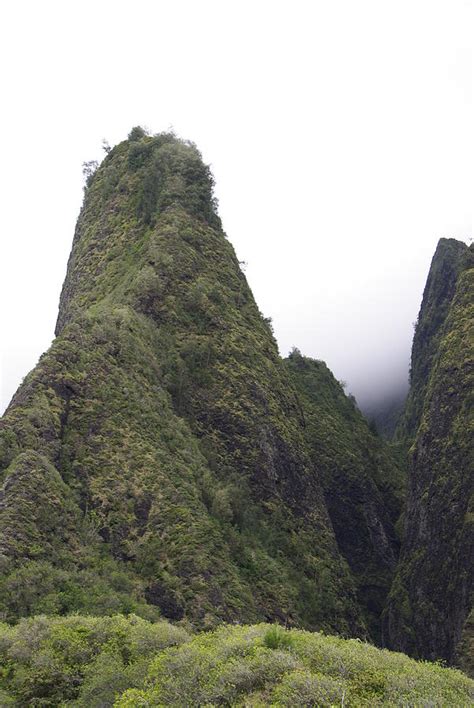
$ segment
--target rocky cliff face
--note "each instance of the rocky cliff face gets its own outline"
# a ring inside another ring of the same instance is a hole
[[[412,370],[413,389],[410,395],[405,420],[406,432],[415,438],[410,453],[410,467],[406,509],[404,538],[398,570],[389,599],[385,617],[386,638],[391,647],[430,659],[442,658],[452,662],[472,601],[474,556],[473,495],[473,417],[472,394],[474,381],[472,325],[474,312],[474,274],[472,249],[456,241],[442,239],[434,257],[424,296],[413,347]]]
[[[234,253],[221,228],[212,195],[212,179],[196,148],[169,135],[149,137],[136,128],[127,140],[114,148],[90,180],[77,226],[60,304],[55,342],[22,384],[1,423],[0,456],[3,484],[0,496],[0,547],[2,551],[1,611],[6,619],[40,611],[68,612],[72,610],[160,612],[173,620],[187,617],[202,627],[221,620],[275,619],[354,634],[366,632],[351,574],[338,549],[324,499],[320,471],[307,446],[298,398],[268,325],[259,312]],[[27,588],[25,597],[16,595],[18,586]]]
[[[410,388],[402,415],[398,423],[395,438],[411,445],[420,423],[429,379],[434,362],[437,355],[444,326],[455,294],[459,273],[465,266],[467,245],[454,239],[440,239],[431,264],[415,329],[412,347],[410,374]]]
[[[287,358],[286,363],[300,400],[304,422],[304,432],[312,460],[320,472],[327,506],[340,550],[348,562],[356,582],[357,592],[372,638],[378,640],[380,636],[380,617],[393,576],[399,552],[399,541],[396,530],[404,495],[405,471],[399,466],[386,443],[373,432],[351,398],[346,396],[342,387],[323,362],[310,359],[295,351]]]

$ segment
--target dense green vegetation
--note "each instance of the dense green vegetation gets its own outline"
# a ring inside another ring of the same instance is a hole
[[[404,541],[397,573],[391,591],[385,619],[386,635],[393,647],[415,655],[432,659],[440,657],[452,662],[467,618],[472,607],[474,528],[474,481],[472,472],[474,465],[474,416],[473,397],[474,383],[472,325],[474,318],[474,284],[473,249],[461,243],[442,240],[437,250],[423,300],[417,332],[432,333],[423,346],[420,342],[421,334],[414,338],[412,375],[422,377],[413,381],[414,390],[424,386],[424,397],[418,405],[421,412],[410,454],[410,469],[405,520]],[[433,306],[451,286],[451,270],[453,251],[456,256],[457,277],[450,301],[442,299],[442,307]],[[461,654],[472,650],[472,621],[466,628]],[[472,666],[472,658],[464,657],[463,666]],[[406,416],[411,420],[412,410],[410,397]],[[447,280],[439,275],[448,269]],[[421,372],[427,372],[427,382],[423,380]],[[436,291],[436,281],[442,295]]]
[[[426,391],[433,365],[436,359],[443,330],[456,289],[459,274],[465,267],[469,252],[465,243],[453,239],[440,239],[431,264],[415,329],[413,341],[410,371],[410,389],[404,409],[396,430],[396,437],[410,446],[420,424]]]
[[[215,631],[192,636],[184,630],[164,622],[150,623],[133,615],[102,618],[73,616],[65,618],[37,617],[23,620],[16,626],[0,625],[0,700],[2,706],[80,706],[91,708],[153,706],[242,705],[308,706],[370,706],[381,705],[404,706],[464,706],[474,700],[474,683],[460,672],[433,664],[418,663],[402,655],[376,649],[358,640],[348,640],[296,630],[287,630],[277,625],[233,626],[225,625]]]
[[[0,468],[4,484],[0,496],[9,507],[8,518],[0,521],[0,546],[3,550],[4,579],[0,587],[0,606],[7,620],[49,607],[59,611],[134,611],[146,617],[154,608],[169,619],[187,618],[202,628],[223,621],[276,620],[366,637],[367,632],[351,573],[337,546],[324,499],[318,462],[310,457],[297,395],[267,322],[261,315],[215,211],[212,179],[196,148],[168,134],[150,137],[138,129],[108,153],[101,166],[90,174],[62,293],[55,342],[21,386],[0,425]],[[30,517],[28,537],[20,531],[26,507],[34,501],[27,479],[41,465],[47,469],[56,512],[43,523],[41,510]],[[111,607],[81,587],[108,584],[111,563],[119,580],[111,588]],[[28,579],[28,598],[18,604],[13,596],[18,574]],[[23,470],[13,497],[12,480],[20,463]],[[132,606],[123,608],[124,592]]]
[[[397,446],[387,444],[366,421],[323,362],[304,357],[296,350],[282,361],[268,321],[260,313],[217,214],[212,177],[195,146],[166,133],[152,137],[135,127],[127,140],[108,151],[101,166],[87,165],[85,194],[61,297],[55,341],[20,387],[0,423],[0,621],[0,705],[107,706],[120,696],[118,705],[465,705],[473,685],[462,675],[376,649],[364,641],[384,642],[418,656],[459,661],[467,671],[472,670],[472,524],[471,431],[472,360],[469,343],[473,288],[470,250],[457,242],[442,240],[432,265],[414,341],[410,394],[399,426]],[[307,633],[300,628],[357,637],[358,641]],[[405,466],[409,455],[411,466],[405,507]],[[277,622],[291,629],[255,622]]]
[[[366,620],[373,638],[380,639],[379,620],[392,579],[400,547],[395,526],[400,516],[404,494],[404,473],[391,450],[371,429],[352,399],[345,395],[343,388],[323,362],[304,357],[295,349],[285,362],[297,391],[304,419],[304,434],[310,450],[311,457],[321,474],[325,498],[339,548],[348,562],[356,581],[359,601],[365,611]]]
[[[56,618],[41,616],[22,620],[14,627],[0,624],[0,706],[47,706],[72,705],[87,708],[102,708],[113,705],[116,695],[130,687],[143,687],[150,662],[160,650],[189,641],[189,636],[184,630],[164,622],[150,623],[134,615],[126,617],[118,615],[102,618],[75,616]]]

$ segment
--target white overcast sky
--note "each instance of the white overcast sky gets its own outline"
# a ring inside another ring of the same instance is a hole
[[[35,1],[5,0],[0,7],[1,135],[1,320],[2,408],[6,405],[20,382],[52,340],[58,301],[82,194],[81,162],[102,157],[101,138],[115,145],[138,123],[157,133],[172,126],[180,136],[195,141],[215,173],[221,218],[240,259],[248,261],[247,276],[264,316],[271,316],[282,355],[296,345],[306,354],[325,360],[334,372],[363,403],[371,392],[386,393],[406,377],[411,339],[429,264],[438,239],[443,236],[468,240],[472,234],[472,45],[473,27],[472,3],[459,0],[275,0]]]

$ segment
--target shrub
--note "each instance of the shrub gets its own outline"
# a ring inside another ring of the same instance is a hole
[[[292,646],[293,642],[291,634],[279,625],[275,624],[270,627],[266,632],[263,639],[265,646],[271,649],[286,649]]]
[[[137,126],[133,127],[128,136],[128,140],[133,141],[138,141],[147,136],[147,134],[145,130],[140,126]]]
[[[129,708],[137,706],[263,705],[278,706],[375,706],[379,705],[428,706],[470,706],[474,695],[474,683],[458,671],[415,661],[403,655],[379,649],[360,641],[343,639],[297,630],[287,630],[275,625],[252,626],[224,626],[215,631],[198,635],[189,643],[163,651],[150,666],[145,690],[127,690],[115,705],[119,708]]]
[[[312,674],[311,672],[299,669],[285,675],[280,683],[275,689],[272,695],[272,704],[295,707],[300,706],[325,706],[344,705],[344,701],[347,695],[347,686],[343,680],[338,680],[319,674]]]
[[[73,615],[65,618],[40,616],[21,621],[14,627],[0,624],[0,664],[5,670],[0,672],[0,697],[12,695],[13,705],[63,705],[65,701],[75,701],[74,705],[92,708],[112,705],[116,697],[128,688],[142,686],[153,655],[167,647],[179,644],[188,640],[187,632],[164,622],[152,624],[134,615],[96,618]],[[0,705],[9,705],[6,697]]]

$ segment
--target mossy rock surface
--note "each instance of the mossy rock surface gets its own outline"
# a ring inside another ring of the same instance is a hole
[[[380,617],[393,577],[398,557],[400,540],[396,528],[402,510],[405,488],[405,470],[391,447],[372,430],[358,409],[354,400],[345,394],[343,387],[334,377],[324,362],[304,357],[297,349],[284,361],[297,390],[304,422],[304,434],[313,463],[320,473],[326,502],[339,547],[350,567],[357,584],[358,597],[373,638],[380,640]]]
[[[465,655],[471,645],[467,633],[461,649],[457,649],[469,614],[472,608],[472,595],[474,588],[474,434],[473,392],[474,388],[474,285],[473,248],[460,243],[442,240],[435,255],[421,310],[417,331],[432,332],[431,340],[425,343],[425,350],[432,352],[426,360],[418,361],[424,356],[419,337],[415,336],[412,359],[412,371],[418,372],[429,363],[426,380],[423,384],[424,393],[411,449],[405,518],[404,540],[397,572],[390,594],[385,615],[385,634],[390,646],[429,659],[441,658],[451,663],[460,652],[464,656],[463,665],[468,666],[473,662]],[[456,273],[454,289],[452,265],[453,252],[455,257]],[[433,304],[441,300],[440,309],[433,308]],[[407,421],[411,414],[410,397]],[[419,380],[413,383],[419,387],[423,382]],[[442,322],[432,318],[442,316]]]
[[[89,181],[64,282],[54,343],[16,393],[0,425],[0,469],[6,486],[22,455],[40,455],[51,479],[61,480],[64,515],[81,530],[73,540],[68,524],[50,528],[33,514],[29,520],[31,543],[25,537],[21,551],[6,548],[4,578],[0,586],[0,609],[8,621],[51,605],[61,612],[90,610],[97,595],[83,592],[84,572],[97,579],[98,588],[108,584],[110,566],[122,579],[110,591],[111,603],[98,602],[96,612],[125,611],[121,587],[129,587],[130,610],[146,616],[156,611],[173,620],[188,619],[202,628],[224,621],[276,620],[348,634],[368,635],[365,619],[357,599],[356,583],[338,547],[324,497],[322,474],[305,437],[298,392],[278,351],[270,326],[260,313],[215,209],[212,178],[195,147],[168,134],[151,137],[138,130],[112,150]],[[19,576],[30,579],[31,597],[19,606],[12,598]],[[15,516],[19,527],[27,501],[11,504],[6,536]],[[56,552],[39,556],[34,552],[39,537]],[[28,473],[33,481],[38,469],[32,461]],[[60,585],[56,601],[50,592],[55,583]]]
[[[195,146],[167,133],[152,137],[135,128],[127,140],[114,147],[88,181],[60,302],[55,341],[17,391],[0,424],[0,614],[7,623],[37,613],[133,614],[152,621],[161,616],[206,630],[225,622],[271,622],[378,640],[380,613],[393,577],[402,532],[403,456],[374,435],[324,364],[294,355],[282,361],[268,321],[261,315],[216,211],[212,177]],[[469,411],[472,372],[468,346],[473,277],[467,249],[448,241],[442,242],[428,282],[414,346],[412,386],[398,446],[406,448],[414,441],[402,554],[386,610],[385,641],[423,656],[452,658],[470,607],[472,530]],[[306,679],[296,672],[292,680],[299,685]],[[433,531],[442,518],[442,534]],[[326,679],[328,695],[336,688]]]

